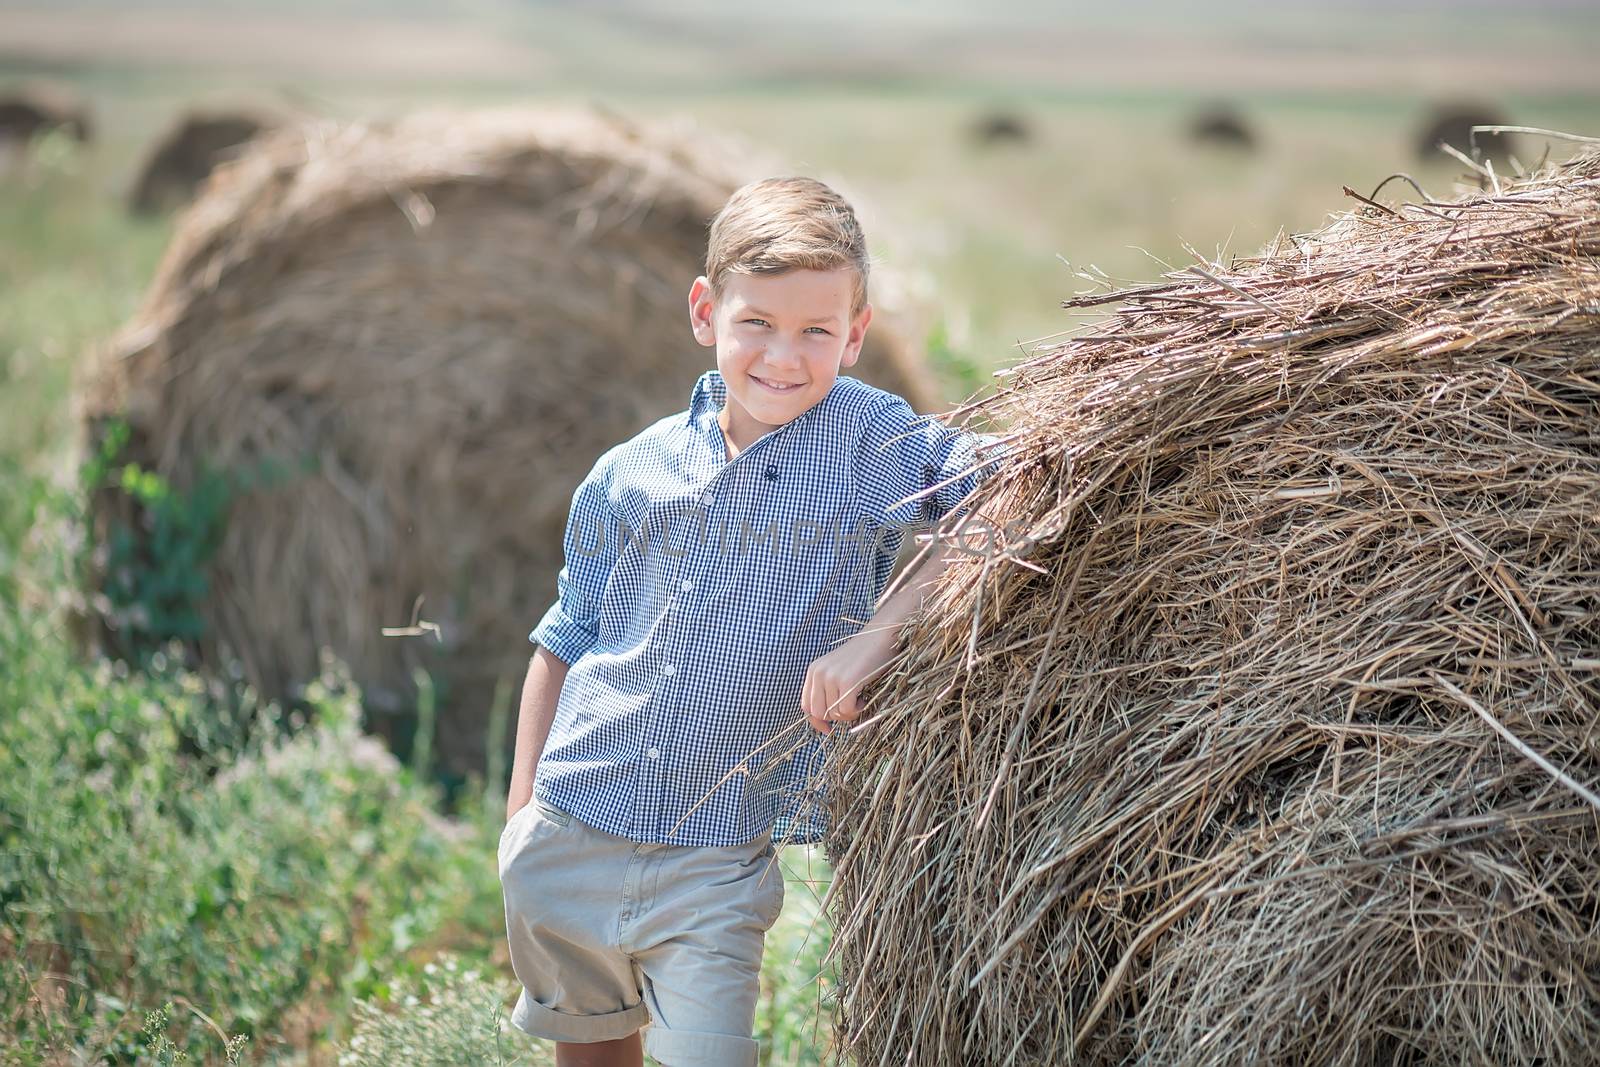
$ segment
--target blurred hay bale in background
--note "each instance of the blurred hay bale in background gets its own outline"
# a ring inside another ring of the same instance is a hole
[[[1153,284],[1066,302],[1121,305],[1087,333],[1034,353],[988,401],[1019,434],[1014,453],[967,503],[997,530],[1001,552],[947,571],[830,773],[833,946],[841,964],[841,1037],[860,1064],[1591,1064],[1600,1045],[1600,239],[1600,152],[1458,202],[1366,207],[1232,266],[1180,270]]]
[[[1216,103],[1206,106],[1191,117],[1187,129],[1189,140],[1208,147],[1253,151],[1257,146],[1257,138],[1242,114],[1230,104]]]
[[[217,165],[238,154],[242,146],[262,133],[280,124],[280,120],[262,113],[226,112],[195,112],[183,116],[165,133],[150,153],[130,193],[129,208],[136,213],[152,214],[170,212],[189,202]]]
[[[61,128],[78,142],[88,142],[93,134],[93,124],[88,104],[80,95],[67,86],[47,81],[33,80],[10,87],[0,93],[0,148],[9,152],[25,147],[33,137],[50,129]]]
[[[641,125],[595,111],[510,111],[421,113],[384,126],[317,123],[275,131],[217,172],[184,216],[144,302],[84,390],[82,407],[92,447],[118,417],[132,426],[126,457],[187,491],[203,484],[206,465],[255,477],[260,484],[234,499],[210,566],[194,653],[216,668],[236,656],[246,678],[268,695],[284,695],[319,672],[318,647],[327,645],[349,664],[371,708],[406,715],[414,705],[413,670],[426,667],[440,683],[440,758],[453,773],[483,766],[485,726],[497,678],[519,684],[532,650],[526,636],[555,596],[564,526],[574,488],[603,450],[686,405],[693,381],[715,358],[687,330],[687,287],[703,263],[707,223],[753,162],[750,151],[685,125]],[[894,335],[892,313],[875,320],[856,372],[930,410],[939,394],[920,357]],[[128,493],[107,489],[94,500],[97,545],[145,521]],[[439,625],[442,639],[382,637],[381,627],[407,625],[420,595],[422,619]],[[103,637],[116,649],[141,620],[109,612]]]
[[[1476,102],[1453,102],[1437,106],[1422,124],[1415,143],[1418,158],[1425,162],[1446,164],[1450,162],[1439,146],[1445,143],[1478,162],[1487,159],[1502,167],[1508,165],[1515,150],[1515,137],[1509,133],[1473,133],[1473,126],[1510,125],[1510,120],[1496,107]]]
[[[968,131],[971,141],[982,149],[1010,144],[1023,145],[1032,142],[1035,136],[1032,126],[1025,117],[1016,112],[1007,110],[994,110],[981,115],[972,121]]]

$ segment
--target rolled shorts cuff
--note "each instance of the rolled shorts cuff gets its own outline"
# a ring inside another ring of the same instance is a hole
[[[654,1024],[644,1032],[644,1049],[665,1067],[754,1067],[758,1061],[759,1041],[752,1037],[704,1031],[668,1030]]]
[[[634,1033],[651,1020],[643,1000],[631,1006],[607,1013],[581,1015],[556,1011],[534,1000],[524,988],[512,1010],[511,1022],[519,1029],[532,1036],[556,1041],[586,1043],[619,1039]]]

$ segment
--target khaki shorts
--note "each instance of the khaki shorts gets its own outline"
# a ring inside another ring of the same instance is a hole
[[[758,1042],[752,1037],[765,937],[782,910],[786,890],[769,832],[741,846],[695,846],[642,843],[595,828],[536,796],[506,822],[497,852],[512,967],[524,988],[511,1015],[514,1026],[530,1035],[563,1042],[592,1042],[622,1038],[644,1027],[644,1049],[665,1067],[746,1067],[757,1062]]]

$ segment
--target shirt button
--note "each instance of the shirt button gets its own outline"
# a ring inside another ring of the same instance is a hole
[[[660,753],[658,747],[651,747],[648,751],[648,755],[651,759],[655,759],[659,757]]]
[[[675,665],[668,663],[663,668],[663,673],[668,676],[674,675],[676,671]]]
[[[700,503],[708,505],[714,501],[714,494],[710,491],[704,491],[700,497]]]
[[[692,581],[688,579],[683,579],[680,584],[681,589],[686,592],[691,590],[693,585]]]

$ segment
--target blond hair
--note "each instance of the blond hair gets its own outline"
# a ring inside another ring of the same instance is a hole
[[[806,177],[773,177],[752,182],[735,191],[711,222],[704,270],[713,293],[718,293],[728,274],[776,274],[796,269],[831,270],[850,268],[856,273],[851,313],[857,315],[866,305],[869,267],[864,235],[851,205],[825,183]]]

